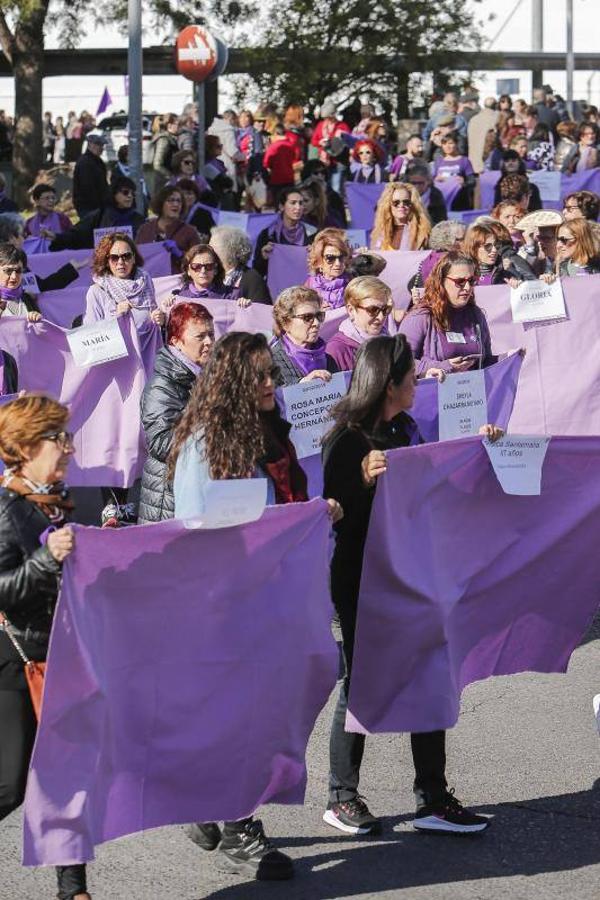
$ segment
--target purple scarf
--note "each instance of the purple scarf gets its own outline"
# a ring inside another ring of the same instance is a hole
[[[344,295],[345,289],[352,277],[345,273],[337,278],[330,279],[320,274],[315,274],[308,277],[305,283],[306,286],[315,290],[320,296],[323,302],[328,303],[331,308],[341,308],[344,304]]]
[[[359,345],[361,345],[374,336],[362,331],[348,318],[341,323],[338,330],[347,337],[349,338]],[[387,335],[388,333],[387,324],[384,322],[380,335]]]
[[[305,228],[301,221],[291,228],[285,226],[282,214],[280,212],[270,228],[268,234],[269,238],[276,243],[286,243],[291,245],[302,246],[305,244]]]
[[[187,368],[191,372],[197,377],[202,373],[202,367],[192,361],[187,355],[177,348],[171,345],[168,345],[169,352]]]
[[[297,345],[284,334],[281,339],[282,344],[288,357],[293,361],[297,368],[301,371],[303,375],[307,375],[311,372],[318,369],[325,370],[327,366],[325,348],[325,342],[319,338],[316,343],[309,347],[301,347]]]
[[[24,293],[22,285],[16,288],[0,287],[0,301],[4,304],[11,302],[21,302]]]
[[[28,220],[26,224],[28,233],[34,237],[41,237],[41,229],[43,228],[51,231],[57,234],[62,231],[61,220],[59,215],[55,210],[44,217],[38,212]]]
[[[182,287],[178,295],[179,298],[184,299],[188,297],[195,300],[211,298],[222,298],[225,292],[214,284],[207,288],[197,288],[191,281],[187,286]]]

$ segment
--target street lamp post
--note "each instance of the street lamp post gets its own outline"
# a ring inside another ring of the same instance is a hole
[[[128,58],[128,161],[130,167],[131,177],[136,185],[136,205],[139,212],[144,213],[143,172],[142,139],[142,77],[143,67],[142,44],[142,15],[141,0],[128,0],[128,35],[129,39]]]
[[[566,7],[566,83],[567,105],[570,117],[573,117],[574,109],[573,99],[574,63],[573,36],[573,0],[567,0]]]

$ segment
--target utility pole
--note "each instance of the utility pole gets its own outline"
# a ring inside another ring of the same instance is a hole
[[[532,0],[532,35],[531,48],[533,52],[542,52],[544,42],[543,38],[544,30],[544,0]],[[535,67],[532,71],[532,88],[541,88],[543,83],[543,69]]]
[[[142,138],[142,78],[143,66],[142,43],[142,15],[141,0],[128,0],[128,35],[129,39],[128,54],[128,163],[130,167],[131,177],[136,186],[136,207],[139,212],[144,213]]]
[[[573,100],[573,87],[575,63],[573,45],[573,0],[567,0],[566,7],[566,84],[567,104],[569,115],[573,118],[574,107]]]

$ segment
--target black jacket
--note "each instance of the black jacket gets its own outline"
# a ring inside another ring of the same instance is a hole
[[[179,420],[188,401],[196,376],[164,346],[157,354],[153,375],[145,387],[141,401],[141,417],[144,430],[148,455],[143,470],[139,507],[138,522],[142,524],[174,518],[174,500],[171,486],[167,482],[167,458],[171,448],[174,427]]]
[[[274,364],[279,368],[280,372],[279,377],[277,382],[278,386],[283,387],[299,383],[304,376],[302,372],[288,355],[282,342],[278,339],[270,348]],[[333,374],[340,371],[334,359],[326,353],[326,369]]]
[[[118,213],[115,207],[109,204],[100,209],[96,209],[86,215],[75,225],[66,231],[56,235],[50,245],[50,251],[54,252],[66,249],[92,249],[94,245],[94,230],[98,228],[113,227],[118,224]],[[129,224],[132,228],[134,239],[140,226],[146,221],[143,215],[134,210],[131,214]]]
[[[430,189],[430,197],[427,209],[432,225],[435,225],[447,219],[447,210],[444,196],[440,189],[433,184]]]
[[[38,506],[7,488],[0,488],[0,608],[6,615],[14,628],[24,632],[27,628],[49,637],[52,616],[58,593],[61,566],[39,542],[40,535],[49,527],[50,522]],[[4,632],[0,630],[0,690],[27,690],[22,663],[15,649]],[[32,641],[19,638],[22,647],[30,658],[37,661],[44,660],[46,656],[48,639]]]
[[[109,190],[107,180],[107,170],[104,161],[87,149],[76,163],[73,178],[73,203],[79,215],[82,216],[92,211],[105,206],[109,199]]]
[[[5,394],[13,394],[18,392],[18,369],[15,359],[6,351],[1,351],[2,353],[4,364],[4,388]]]

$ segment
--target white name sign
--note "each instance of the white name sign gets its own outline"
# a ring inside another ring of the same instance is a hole
[[[75,364],[80,367],[90,367],[126,356],[128,351],[117,318],[104,320],[75,329],[67,333],[67,339]]]
[[[127,225],[123,226],[114,226],[94,229],[93,235],[94,241],[94,247],[97,247],[102,238],[110,234],[118,233],[128,235],[133,241],[133,231],[132,226]]]
[[[527,323],[567,318],[561,281],[558,279],[551,285],[541,281],[524,281],[515,289],[511,289],[510,298],[513,322],[518,323]]]
[[[331,425],[329,414],[331,407],[346,394],[347,389],[345,373],[335,373],[329,382],[318,379],[285,387],[282,392],[286,411],[286,417],[292,426],[290,437],[295,446],[298,457],[303,458],[320,453],[321,439]]]
[[[479,370],[447,375],[443,382],[438,384],[438,401],[439,441],[449,440],[477,434],[481,426],[488,422],[487,403],[484,372]]]
[[[231,479],[212,481],[208,483],[205,494],[205,511],[199,519],[192,519],[185,522],[187,528],[213,528],[230,527],[258,520],[262,515],[266,506],[267,492],[267,478],[250,478],[248,479]]]
[[[543,464],[550,439],[546,437],[515,435],[506,436],[494,443],[484,440],[484,445],[495,473],[504,493],[514,495],[541,495],[541,480]]]

